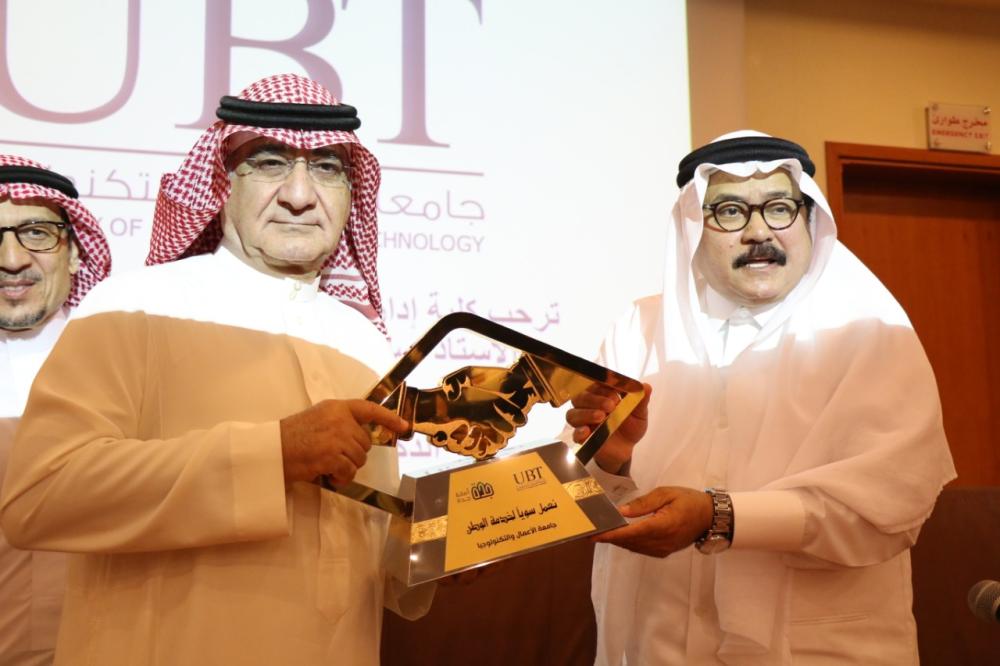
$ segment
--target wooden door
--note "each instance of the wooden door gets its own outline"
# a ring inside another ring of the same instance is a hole
[[[958,471],[957,486],[1000,485],[1000,223],[1000,157],[827,142],[826,151],[829,199],[838,225],[839,237],[883,282],[907,311],[933,366],[941,396],[946,431]]]

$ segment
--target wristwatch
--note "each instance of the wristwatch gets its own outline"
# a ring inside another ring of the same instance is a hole
[[[730,496],[725,489],[708,488],[705,492],[711,496],[713,504],[713,517],[711,527],[695,541],[695,546],[702,554],[716,554],[729,548],[732,544],[734,524],[733,504]]]

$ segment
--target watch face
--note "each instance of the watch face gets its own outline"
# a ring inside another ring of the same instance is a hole
[[[724,551],[730,547],[731,543],[725,536],[719,535],[711,535],[701,543],[697,545],[698,550],[705,554],[714,554]]]

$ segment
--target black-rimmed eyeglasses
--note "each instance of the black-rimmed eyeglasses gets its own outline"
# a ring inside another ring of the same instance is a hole
[[[38,221],[25,223],[17,226],[0,227],[0,245],[4,240],[6,232],[11,231],[15,236],[19,244],[26,249],[33,252],[46,252],[55,249],[63,238],[63,233],[69,226],[68,222]]]
[[[717,226],[724,231],[733,232],[740,231],[748,225],[750,218],[755,210],[759,211],[766,225],[773,230],[782,230],[792,225],[797,218],[801,208],[805,205],[805,201],[788,198],[778,198],[765,201],[760,204],[751,204],[738,200],[726,200],[711,205],[703,206],[703,210],[710,212]]]

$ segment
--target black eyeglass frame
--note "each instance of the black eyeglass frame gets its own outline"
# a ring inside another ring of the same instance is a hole
[[[0,246],[4,241],[5,235],[9,230],[13,233],[19,245],[27,251],[35,253],[47,253],[55,251],[60,245],[64,238],[69,238],[72,232],[70,223],[62,221],[58,222],[50,220],[40,220],[27,222],[14,226],[8,226],[0,227]],[[57,227],[59,232],[56,236],[56,241],[51,247],[44,249],[34,249],[26,246],[19,233],[21,229],[29,228],[37,225],[51,225]],[[67,232],[64,236],[63,232]]]
[[[759,204],[753,204],[740,200],[723,200],[711,205],[703,205],[701,210],[711,212],[712,219],[719,230],[726,232],[740,232],[748,226],[755,210],[760,212],[762,218],[769,229],[776,231],[784,230],[792,226],[799,217],[802,209],[806,204],[805,200],[801,200],[788,197],[779,197],[767,200]],[[768,219],[764,208],[777,201],[784,201],[796,204],[796,210],[790,221],[782,226],[774,226]],[[746,208],[746,216],[742,225],[736,229],[724,227],[719,221],[715,210],[720,206],[734,204]]]

